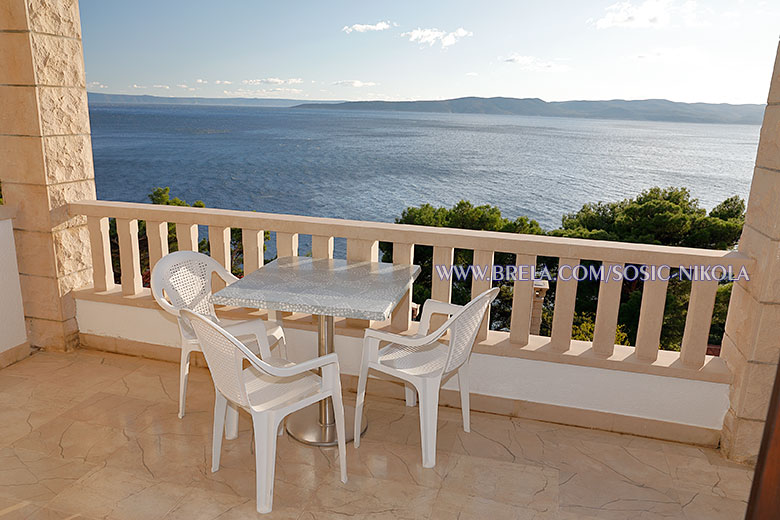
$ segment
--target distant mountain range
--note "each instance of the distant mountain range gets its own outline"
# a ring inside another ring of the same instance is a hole
[[[495,97],[491,98],[466,97],[454,99],[435,101],[366,101],[331,103],[306,103],[292,107],[298,109],[326,109],[450,113],[492,114],[632,120],[735,124],[761,124],[765,106],[756,104],[733,105],[729,104],[683,103],[660,99],[628,101],[624,100],[547,102],[537,98],[515,98]]]
[[[158,104],[244,106],[305,109],[326,109],[450,113],[491,114],[652,121],[734,124],[761,124],[765,105],[754,104],[733,105],[729,104],[683,103],[660,99],[628,101],[624,100],[547,102],[537,98],[514,98],[496,97],[490,98],[470,97],[433,101],[404,101],[400,102],[380,101],[319,101],[300,103],[303,100],[267,98],[228,98],[168,97],[145,95],[106,94],[89,92],[88,97],[90,104]]]
[[[146,95],[108,94],[88,92],[88,101],[92,104],[161,104],[194,105],[241,106],[270,107],[286,108],[299,105],[302,100],[270,98],[214,98],[192,97],[169,97]],[[316,101],[317,104],[337,103],[341,101]]]

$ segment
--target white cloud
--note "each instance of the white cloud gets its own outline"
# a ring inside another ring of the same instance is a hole
[[[333,85],[342,86],[348,86],[356,88],[370,87],[378,85],[374,82],[366,82],[358,80],[340,80],[342,81],[337,81],[333,83]]]
[[[382,31],[390,28],[391,26],[390,22],[384,21],[380,21],[373,25],[367,24],[354,24],[350,26],[343,26],[342,31],[348,34],[352,32],[357,32],[361,33],[373,31]]]
[[[184,89],[189,91],[193,91],[196,89],[193,87],[189,87],[188,85],[184,84],[177,84],[176,86],[179,88]]]
[[[201,79],[196,79],[196,83],[201,84],[207,84],[208,82],[208,81]]]
[[[530,70],[534,71],[545,70],[560,70],[566,67],[551,61],[543,60],[533,56],[521,55],[516,53],[500,59],[505,62],[514,64],[522,70]]]
[[[696,0],[679,1],[675,0],[645,0],[640,3],[635,4],[630,0],[626,0],[611,5],[607,8],[603,17],[595,21],[589,20],[597,29],[604,29],[616,27],[637,28],[658,28],[667,27],[676,22],[688,26],[703,25],[703,13],[699,8]]]
[[[302,90],[296,88],[280,87],[265,89],[255,89],[239,88],[232,90],[223,90],[223,94],[229,97],[279,97],[285,95],[295,95],[302,94]]]
[[[295,78],[283,79],[274,77],[265,78],[248,80],[243,80],[242,83],[246,85],[289,85],[300,84],[304,81],[300,78]]]
[[[229,85],[233,83],[231,81],[221,80],[217,80],[216,79],[215,84],[220,84]]]
[[[104,89],[108,88],[108,86],[97,81],[92,81],[87,84],[87,88],[96,89]]]
[[[419,28],[401,34],[402,37],[408,37],[409,41],[432,46],[439,42],[443,48],[453,45],[463,38],[473,36],[473,33],[461,27],[452,32],[448,32],[434,28],[428,29]]]
[[[171,88],[167,85],[157,84],[152,86],[154,87],[152,88],[166,89],[166,90]]]
[[[130,86],[132,87],[130,88],[137,89],[145,89],[148,87],[136,84],[134,84]]]
[[[469,77],[474,77],[478,76],[478,73],[476,72],[467,72],[465,75]]]

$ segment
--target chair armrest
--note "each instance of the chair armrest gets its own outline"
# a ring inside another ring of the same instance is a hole
[[[256,338],[260,351],[261,358],[267,359],[271,357],[270,345],[268,339],[267,330],[262,320],[249,320],[232,324],[223,325],[223,328],[235,337],[246,336],[252,336]]]
[[[217,275],[225,281],[227,285],[229,285],[239,280],[238,278],[232,274],[229,270],[220,265],[218,266],[221,268],[217,269],[215,267],[214,271]]]
[[[281,377],[289,377],[301,374],[313,370],[331,365],[335,365],[338,369],[338,358],[336,354],[332,353],[286,367],[281,367],[272,365],[263,361],[255,355],[250,352],[247,356],[250,362],[257,368],[274,376]]]
[[[461,310],[463,307],[459,305],[447,303],[435,300],[429,299],[424,302],[420,322],[418,330],[420,334],[425,335],[429,333],[431,315],[435,314],[445,314],[449,316],[454,314]]]
[[[381,341],[385,341],[411,347],[421,347],[431,344],[444,334],[447,329],[443,327],[433,333],[424,336],[416,335],[415,336],[403,335],[372,329],[366,329],[364,335],[364,340],[372,338]]]

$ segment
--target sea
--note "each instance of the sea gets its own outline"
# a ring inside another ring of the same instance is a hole
[[[146,202],[154,187],[171,187],[171,194],[189,201],[202,200],[207,207],[391,222],[407,207],[425,204],[450,207],[461,200],[497,206],[505,217],[529,216],[547,229],[559,228],[563,214],[575,212],[588,202],[621,200],[654,186],[687,187],[707,210],[734,194],[747,199],[759,137],[760,126],[538,117],[510,115],[456,114],[226,106],[90,104],[90,112],[97,195],[104,200]]]

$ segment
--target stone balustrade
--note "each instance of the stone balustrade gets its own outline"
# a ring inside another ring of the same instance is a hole
[[[138,220],[146,221],[150,268],[168,251],[168,223],[175,224],[178,247],[183,250],[198,250],[198,226],[207,226],[211,255],[230,269],[230,228],[242,229],[245,268],[252,270],[263,265],[263,231],[275,231],[278,256],[298,255],[298,236],[312,235],[312,256],[332,259],[334,236],[347,239],[347,260],[377,261],[379,240],[392,243],[394,263],[413,263],[414,245],[433,246],[433,265],[452,265],[455,248],[474,250],[474,265],[492,265],[495,252],[516,253],[517,265],[536,265],[537,257],[559,257],[561,265],[577,266],[584,260],[619,266],[727,266],[736,272],[753,264],[749,258],[736,251],[722,251],[454,229],[238,211],[99,201],[87,201],[70,204],[71,217],[85,216],[90,237],[94,278],[93,298],[103,294],[115,300],[117,294],[136,299],[143,291],[138,238]],[[664,281],[647,281],[643,293],[636,346],[614,345],[622,281],[601,281],[593,342],[573,341],[571,335],[578,281],[571,279],[557,282],[551,337],[531,335],[532,309],[536,289],[532,280],[515,280],[510,331],[488,331],[488,319],[483,324],[477,349],[511,356],[727,383],[731,378],[720,359],[705,354],[718,281],[693,281],[681,353],[659,350],[667,286]],[[121,287],[115,287],[109,244],[109,218],[116,218],[121,272]],[[411,290],[395,310],[388,328],[405,332],[411,328]],[[431,293],[435,300],[450,301],[453,279],[433,275]],[[472,296],[490,287],[490,279],[472,281]],[[359,320],[347,320],[346,327],[365,328],[370,323]]]

